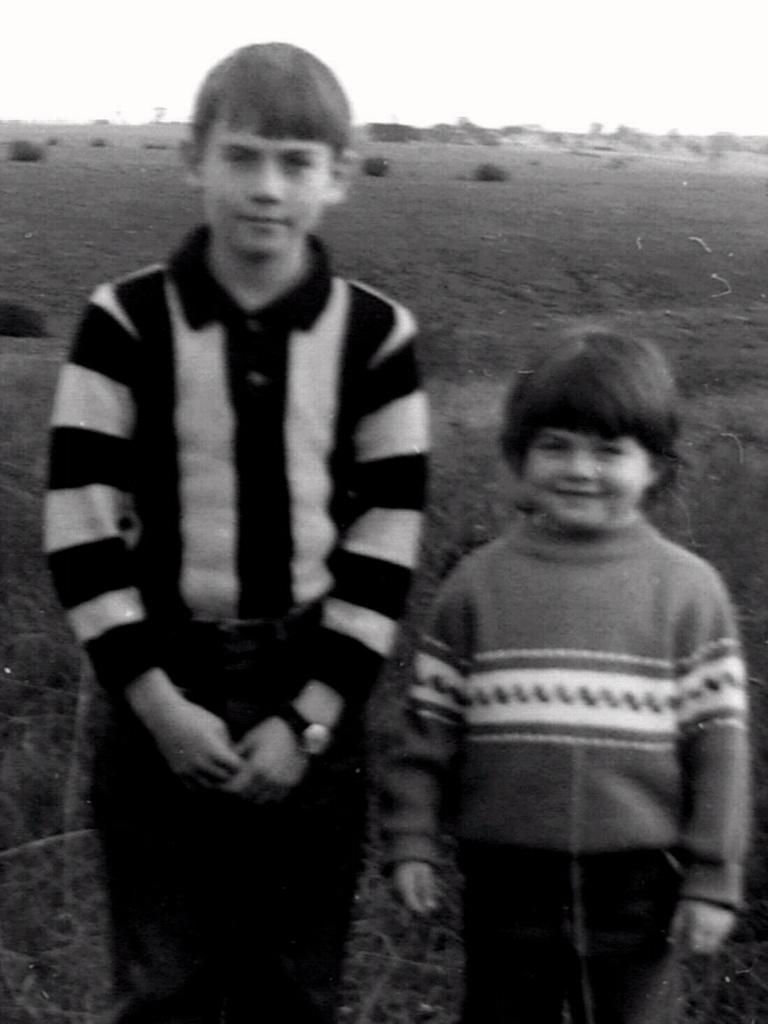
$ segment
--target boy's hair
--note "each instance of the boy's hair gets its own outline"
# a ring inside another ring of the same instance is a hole
[[[505,459],[515,471],[520,471],[533,438],[543,429],[550,428],[588,432],[608,438],[631,435],[657,459],[661,473],[660,483],[667,483],[679,461],[676,446],[679,430],[677,407],[679,398],[673,374],[665,357],[657,347],[646,340],[624,337],[603,329],[588,329],[567,337],[531,370],[526,370],[511,388],[506,399],[500,443]]]
[[[270,138],[293,138],[327,143],[338,156],[349,146],[351,133],[351,109],[346,96],[334,73],[313,54],[291,44],[273,42],[246,46],[233,52],[209,71],[197,94],[191,125],[192,140],[198,151],[203,148],[212,124],[219,119],[234,129],[248,128]]]

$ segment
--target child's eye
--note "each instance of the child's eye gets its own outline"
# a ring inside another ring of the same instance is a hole
[[[542,435],[534,441],[534,446],[537,450],[542,451],[556,452],[565,450],[568,446],[567,440],[551,435]]]

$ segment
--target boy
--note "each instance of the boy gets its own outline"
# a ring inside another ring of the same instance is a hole
[[[713,952],[731,929],[740,898],[747,812],[746,679],[730,602],[719,576],[707,563],[662,537],[642,514],[646,498],[664,484],[674,468],[678,397],[667,365],[655,347],[602,332],[590,332],[566,342],[520,379],[507,400],[501,444],[525,513],[504,536],[466,557],[440,589],[432,622],[419,656],[404,744],[389,777],[386,825],[396,887],[412,911],[425,914],[436,906],[440,811],[451,805],[465,880],[466,997],[463,1024],[559,1024],[566,999],[574,1021],[586,1024],[661,1024],[676,1019],[678,950]]]
[[[425,408],[413,356],[414,321],[404,307],[330,273],[325,249],[313,234],[325,209],[344,199],[350,171],[350,111],[333,73],[312,55],[288,44],[242,47],[211,70],[198,95],[186,156],[190,180],[201,192],[205,224],[165,263],[95,290],[62,375],[54,413],[45,541],[58,594],[114,708],[112,734],[98,752],[94,805],[109,874],[121,1023],[331,1022],[363,831],[362,711],[379,666],[390,651],[415,560],[424,488]]]

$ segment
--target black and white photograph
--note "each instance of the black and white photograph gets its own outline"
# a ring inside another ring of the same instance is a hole
[[[261,5],[32,0],[4,13],[0,65],[0,1014],[1,1024],[768,1024],[768,121],[767,12],[754,2],[551,0],[462,4],[288,0]]]

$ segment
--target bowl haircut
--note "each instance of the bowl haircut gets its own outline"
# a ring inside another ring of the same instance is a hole
[[[564,338],[556,349],[543,357],[532,369],[523,371],[510,389],[505,402],[500,443],[505,460],[515,472],[520,472],[532,441],[541,430],[549,428],[591,433],[609,439],[625,436],[632,437],[654,457],[661,477],[654,491],[670,481],[679,463],[677,444],[679,433],[678,405],[679,397],[673,374],[665,357],[655,345],[643,339],[625,337],[605,330],[589,329]]]
[[[283,139],[291,138],[326,143],[338,157],[349,147],[351,136],[351,111],[348,99],[333,72],[314,55],[298,47],[284,43],[265,43],[246,46],[233,52],[209,71],[198,92],[194,106],[191,129],[192,143],[199,153],[204,147],[213,123],[222,121],[235,130],[247,129],[268,138]]]

